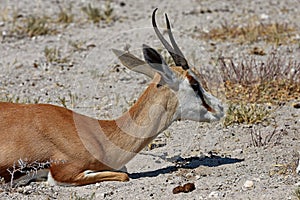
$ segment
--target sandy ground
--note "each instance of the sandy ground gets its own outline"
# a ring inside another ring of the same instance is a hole
[[[277,22],[286,23],[299,29],[300,14],[300,2],[296,0],[278,1],[216,1],[197,0],[177,1],[125,1],[113,0],[111,3],[116,21],[108,25],[102,22],[96,25],[88,21],[80,8],[88,5],[89,1],[61,1],[60,5],[65,8],[72,6],[72,12],[75,16],[75,21],[67,26],[60,24],[55,25],[56,34],[43,36],[19,38],[8,34],[12,26],[11,20],[14,13],[18,13],[19,17],[32,15],[56,17],[59,12],[59,7],[56,1],[16,1],[0,0],[0,30],[2,34],[0,46],[0,98],[23,102],[34,101],[59,105],[65,104],[69,108],[80,113],[101,119],[110,119],[118,116],[128,108],[147,86],[149,79],[144,76],[125,69],[113,54],[110,49],[128,49],[141,58],[141,47],[143,42],[156,48],[162,48],[151,27],[151,15],[154,8],[159,7],[157,20],[160,27],[165,27],[163,13],[168,13],[178,42],[190,63],[200,70],[205,68],[217,73],[213,60],[220,55],[241,61],[253,46],[226,42],[213,42],[196,37],[200,30],[207,31],[225,24],[243,24],[252,17],[256,17],[263,22]],[[17,188],[12,192],[0,191],[0,199],[210,199],[298,199],[294,194],[296,188],[300,183],[300,176],[295,173],[295,167],[299,158],[300,144],[300,110],[292,107],[292,103],[288,102],[272,113],[270,123],[261,125],[236,125],[225,128],[220,122],[211,124],[186,121],[175,122],[156,141],[158,147],[151,150],[144,150],[126,165],[131,180],[125,183],[108,182],[80,187],[68,187],[50,186],[45,183],[32,183],[28,186]],[[276,121],[277,133],[268,144],[262,147],[255,147],[251,138],[251,130],[261,131],[264,138],[274,130]],[[68,62],[63,64],[48,64],[44,51],[46,47],[60,49],[62,57],[68,57]],[[277,47],[277,51],[289,58],[293,58],[299,62],[299,41],[298,44]],[[196,189],[189,193],[172,194],[173,187],[194,182]],[[272,44],[258,43],[267,52],[272,51]],[[91,1],[92,5],[99,8],[104,6],[106,1]],[[74,48],[73,43],[79,44],[80,48]],[[260,59],[266,59],[263,55]]]

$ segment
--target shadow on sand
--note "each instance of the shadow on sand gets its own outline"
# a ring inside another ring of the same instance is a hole
[[[137,173],[132,173],[128,176],[132,179],[136,179],[146,177],[155,177],[162,174],[166,174],[174,172],[178,170],[179,169],[194,169],[200,166],[216,167],[221,165],[232,164],[244,161],[244,159],[232,158],[227,157],[223,157],[212,155],[214,156],[208,157],[209,156],[201,157],[193,157],[185,158],[179,157],[174,165],[159,169],[156,170]]]

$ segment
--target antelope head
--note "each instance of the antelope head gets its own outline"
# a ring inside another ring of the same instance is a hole
[[[167,41],[159,30],[157,26],[155,18],[157,8],[153,11],[152,18],[152,24],[156,34],[163,45],[169,53],[174,61],[175,66],[168,66],[162,56],[155,50],[147,45],[143,44],[143,53],[145,61],[141,60],[130,53],[113,49],[113,51],[119,58],[123,65],[132,70],[146,75],[153,79],[157,87],[164,86],[169,87],[177,98],[178,102],[176,110],[174,113],[173,120],[186,119],[201,122],[219,121],[224,115],[224,109],[221,101],[206,91],[200,84],[200,80],[196,74],[199,73],[190,67],[185,57],[176,42],[173,36],[169,20],[167,14],[165,14],[167,27],[167,31],[171,44]]]

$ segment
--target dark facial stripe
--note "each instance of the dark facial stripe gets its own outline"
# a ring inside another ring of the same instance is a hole
[[[201,90],[199,82],[191,76],[189,75],[187,75],[187,77],[191,86],[195,92],[200,98],[202,101],[204,107],[210,112],[215,112],[215,110],[208,105],[205,100],[203,94],[202,90]]]

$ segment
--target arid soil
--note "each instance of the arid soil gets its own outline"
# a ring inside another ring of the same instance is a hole
[[[264,62],[271,53],[275,51],[285,59],[300,63],[300,4],[299,0],[239,1],[206,0],[166,1],[157,0],[149,1],[129,1],[111,0],[108,8],[106,1],[97,0],[93,1],[84,0],[78,1],[32,1],[0,0],[0,72],[0,100],[5,101],[32,103],[48,103],[63,106],[83,114],[100,119],[111,119],[120,115],[129,108],[147,86],[150,80],[143,75],[125,69],[112,52],[111,48],[128,50],[142,59],[142,44],[147,44],[157,49],[163,49],[155,34],[151,24],[151,15],[154,8],[158,8],[157,21],[160,28],[165,28],[164,13],[168,13],[176,39],[190,63],[202,73],[208,72],[220,76],[216,59],[221,56],[231,58],[238,63],[251,56],[258,61]],[[80,187],[49,186],[44,182],[32,183],[27,186],[10,189],[0,189],[0,199],[224,199],[300,199],[296,192],[300,185],[300,175],[296,173],[300,148],[300,110],[293,106],[299,99],[283,102],[279,105],[269,105],[271,113],[261,124],[235,124],[225,127],[222,122],[200,123],[189,121],[181,121],[175,122],[151,144],[126,165],[130,178],[130,182],[106,182]],[[242,26],[252,20],[256,23],[276,23],[288,25],[296,30],[289,38],[293,41],[279,44],[273,41],[238,42],[233,39],[212,40],[203,36],[213,29],[235,25]],[[40,17],[47,16],[49,31],[44,35],[34,35],[34,31],[27,31],[21,27],[26,25],[29,16]],[[111,7],[113,11],[97,23],[90,21],[82,8],[89,6],[108,11]],[[173,188],[194,182],[195,190],[185,193],[172,194]],[[65,23],[57,19],[61,8],[73,16],[73,21]],[[255,48],[262,49],[263,53],[252,52]],[[225,94],[218,95],[226,103]],[[49,55],[51,50],[57,53]]]

